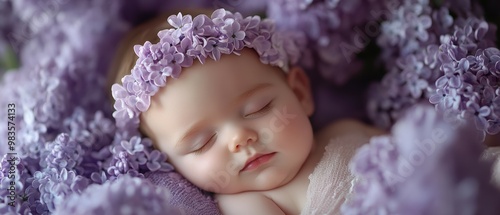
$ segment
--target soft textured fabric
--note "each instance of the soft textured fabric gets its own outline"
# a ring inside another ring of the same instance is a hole
[[[155,185],[165,187],[170,190],[172,197],[172,202],[170,202],[172,205],[178,207],[182,212],[183,210],[183,215],[221,215],[220,211],[215,200],[198,188],[188,181],[178,173],[174,172],[167,173],[163,172],[149,172],[144,175],[148,179]]]
[[[349,138],[345,139],[334,139],[325,147],[325,151],[320,161],[309,178],[310,182],[307,193],[307,202],[300,215],[332,215],[340,214],[340,208],[342,205],[348,198],[352,190],[352,186],[355,179],[350,172],[348,167],[350,161],[357,149],[365,142],[358,138],[353,139]]]

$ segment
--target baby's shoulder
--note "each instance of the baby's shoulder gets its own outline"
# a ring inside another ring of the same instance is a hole
[[[385,134],[384,131],[374,127],[366,124],[361,121],[353,119],[342,119],[331,123],[316,133],[315,137],[321,147],[324,147],[333,140],[339,141],[348,144],[352,142],[367,142],[372,136],[376,136]]]
[[[283,211],[279,207],[274,201],[266,196],[262,193],[258,192],[243,192],[236,194],[216,194],[215,198],[218,202],[219,208],[223,214],[253,215],[257,214],[284,215]]]
[[[386,132],[377,128],[366,124],[361,121],[353,119],[342,119],[331,123],[324,128],[319,131],[316,135],[318,138],[327,136],[329,138],[335,137],[350,136],[371,136],[382,135]]]

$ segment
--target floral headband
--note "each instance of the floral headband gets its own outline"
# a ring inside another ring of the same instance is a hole
[[[113,117],[116,119],[117,127],[121,128],[138,127],[140,113],[149,109],[151,97],[162,87],[166,86],[167,77],[178,78],[183,68],[193,65],[193,60],[197,59],[203,64],[208,56],[217,62],[223,54],[238,54],[244,47],[253,48],[259,55],[262,63],[280,67],[287,73],[289,64],[296,64],[300,55],[300,50],[290,35],[275,31],[274,23],[266,19],[262,20],[257,16],[242,17],[240,13],[232,13],[224,9],[218,9],[213,12],[210,18],[205,15],[198,15],[194,19],[189,15],[183,16],[181,13],[168,17],[167,21],[173,28],[160,31],[158,35],[160,42],[152,45],[148,40],[143,46],[138,45],[134,46],[134,50],[138,57],[137,61],[130,74],[122,77],[122,85],[118,84],[112,85],[112,95],[115,100]]]

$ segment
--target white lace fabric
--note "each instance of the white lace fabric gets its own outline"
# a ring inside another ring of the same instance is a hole
[[[350,141],[346,140],[342,141],[338,140],[333,140],[325,147],[325,151],[322,158],[309,177],[310,182],[307,193],[307,202],[300,215],[334,215],[341,214],[340,209],[342,204],[347,201],[352,190],[355,179],[350,172],[348,168],[349,163],[356,151],[363,143],[357,137],[358,141]]]

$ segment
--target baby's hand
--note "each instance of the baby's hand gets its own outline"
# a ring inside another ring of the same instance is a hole
[[[258,214],[273,215],[286,215],[272,200],[265,196],[261,194],[252,192],[244,192],[246,193],[232,194],[219,194],[215,196],[218,201],[219,207],[223,215],[254,215]]]

